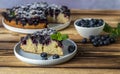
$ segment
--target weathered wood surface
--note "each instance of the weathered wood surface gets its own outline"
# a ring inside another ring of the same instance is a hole
[[[65,29],[61,30],[60,32],[64,34],[68,34],[70,39],[71,39],[76,42],[76,43],[78,46],[78,51],[75,57],[69,61],[65,63],[57,65],[51,66],[47,66],[51,68],[42,68],[39,66],[32,65],[24,63],[19,60],[14,56],[13,49],[15,44],[19,41],[22,36],[25,36],[25,34],[21,34],[10,31],[4,28],[1,22],[2,16],[0,16],[0,66],[1,68],[0,72],[5,73],[4,71],[6,71],[12,73],[16,73],[11,71],[15,69],[16,69],[16,72],[28,72],[25,70],[31,71],[29,72],[35,73],[35,70],[38,74],[40,70],[40,73],[47,73],[47,71],[51,72],[54,73],[53,69],[54,70],[58,70],[54,72],[56,73],[60,73],[59,72],[64,74],[69,73],[73,73],[71,72],[77,73],[79,74],[80,72],[87,73],[89,73],[90,70],[91,72],[92,73],[99,72],[98,74],[102,72],[103,72],[107,73],[112,74],[111,71],[118,73],[119,70],[111,70],[109,69],[120,68],[120,38],[118,38],[117,42],[108,46],[96,47],[92,46],[92,44],[88,43],[87,44],[83,44],[80,42],[82,38],[77,32],[75,29],[73,24],[76,19],[81,18],[89,18],[87,17],[94,18],[100,18],[104,20],[112,26],[115,27],[116,25],[120,20],[120,11],[116,10],[117,11],[111,10],[72,10],[72,13],[71,17],[72,21],[70,25],[70,26]],[[4,11],[4,9],[0,9],[0,12]],[[101,68],[106,69],[108,70],[101,70]],[[86,72],[85,71],[86,67],[87,68]],[[83,67],[84,69],[82,69]],[[99,69],[100,67],[100,71]],[[46,71],[44,71],[45,69]]]

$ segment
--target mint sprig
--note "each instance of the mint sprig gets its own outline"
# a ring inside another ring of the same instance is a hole
[[[68,35],[64,34],[59,33],[61,32],[56,32],[58,33],[53,34],[50,36],[53,40],[57,40],[60,41],[68,39]]]
[[[117,24],[117,27],[112,27],[108,24],[106,22],[104,29],[104,31],[110,34],[111,36],[116,37],[120,36],[120,23]]]
[[[15,16],[15,12],[11,10],[10,13],[11,16]]]

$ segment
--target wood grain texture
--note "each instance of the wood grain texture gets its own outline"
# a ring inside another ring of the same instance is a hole
[[[79,18],[100,18],[104,20],[112,26],[115,27],[116,25],[120,20],[120,11],[116,10],[115,11],[111,10],[71,10],[72,14],[71,17],[72,21],[69,27],[66,28],[60,31],[60,32],[64,34],[68,34],[70,39],[71,39],[76,42],[76,43],[78,47],[78,51],[74,58],[73,58],[69,61],[58,65],[50,66],[46,66],[50,68],[44,68],[40,66],[37,66],[24,63],[19,60],[14,56],[13,49],[15,44],[19,41],[22,36],[25,36],[25,34],[22,34],[10,31],[4,28],[1,22],[2,17],[0,14],[0,74],[8,74],[6,73],[13,74],[22,74],[20,73],[24,74],[43,73],[47,74],[47,73],[51,72],[50,74],[58,73],[59,74],[74,74],[72,73],[81,74],[79,73],[86,74],[119,74],[120,62],[120,38],[117,39],[117,42],[108,46],[96,47],[89,43],[85,44],[82,44],[81,41],[82,37],[78,34],[73,25],[75,20]],[[5,11],[4,9],[0,9],[0,12]],[[115,69],[117,70],[114,70]]]
[[[113,70],[109,69],[84,69],[74,68],[76,69],[70,68],[1,68],[0,71],[1,74],[9,74],[7,73],[12,74],[22,74],[20,73],[25,74],[57,74],[55,73],[60,74],[119,74],[119,70],[111,69]]]

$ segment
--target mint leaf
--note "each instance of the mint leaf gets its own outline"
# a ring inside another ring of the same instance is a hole
[[[111,32],[113,28],[106,23],[105,22],[105,26],[103,30],[106,32]]]
[[[53,39],[57,39],[57,36],[54,34],[53,33],[50,37]]]
[[[106,23],[104,29],[103,30],[108,33],[111,35],[109,36],[116,37],[120,36],[120,23],[118,23],[117,27],[112,27]]]
[[[68,35],[64,34],[62,34],[59,32],[55,33],[57,34],[53,34],[50,36],[52,39],[60,41],[65,40],[68,38]]]
[[[10,11],[10,15],[13,16],[15,16],[15,12],[14,11]]]
[[[120,23],[118,23],[117,28],[120,29]]]
[[[59,41],[63,40],[62,39],[60,31],[59,33],[58,31],[57,36]]]
[[[64,39],[65,41],[68,37],[68,35],[64,34],[62,36],[63,41]]]

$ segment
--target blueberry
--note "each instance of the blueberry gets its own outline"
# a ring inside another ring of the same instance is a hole
[[[55,15],[57,16],[60,12],[60,10],[58,9],[55,10]]]
[[[39,43],[38,42],[36,39],[34,39],[31,41],[35,44]]]
[[[97,42],[93,42],[93,45],[97,47],[98,45],[99,47],[99,43]]]
[[[110,42],[110,38],[106,38],[106,40]]]
[[[93,21],[89,21],[89,23],[90,27],[94,27],[94,22]]]
[[[39,11],[43,9],[41,7],[37,7],[37,11],[38,9]]]
[[[82,26],[86,25],[86,22],[83,18],[81,21],[80,19],[80,23]]]
[[[95,25],[97,23],[97,19],[91,19],[91,20]]]
[[[71,53],[75,50],[75,46],[73,45],[69,45],[68,48],[68,52]]]
[[[76,22],[77,27],[78,26],[81,26],[81,24],[79,20],[78,22]]]
[[[59,55],[57,54],[55,54],[51,57],[54,59],[58,59],[59,57]]]
[[[31,15],[34,15],[38,13],[35,11],[31,13],[33,14]]]
[[[93,38],[94,40],[94,36],[92,35],[90,36],[89,37],[90,43],[92,40]]]
[[[23,25],[23,26],[27,24],[26,23],[25,21],[23,22],[20,23]]]
[[[92,39],[96,36],[92,35],[88,37],[90,38],[88,39]]]
[[[87,43],[87,39],[85,38],[83,38],[81,42],[83,43]]]
[[[104,45],[108,45],[108,42],[107,41],[103,41],[103,43]]]
[[[38,22],[36,21],[35,20],[34,25],[38,25]]]
[[[60,8],[64,11],[65,11],[69,8],[67,6],[63,6]]]
[[[95,36],[94,40],[95,39],[96,40],[100,39],[100,36]]]
[[[101,39],[103,40],[107,39],[103,36],[101,36]]]
[[[33,21],[32,20],[28,20],[28,24],[31,25],[33,24]]]
[[[96,20],[95,24],[98,24],[99,20],[100,19],[94,19]]]
[[[102,42],[102,40],[100,39],[96,40],[99,42]]]
[[[88,26],[90,22],[90,20],[85,20],[85,22]]]
[[[110,44],[110,40],[108,39],[106,41],[108,46]]]
[[[27,23],[25,18],[23,18],[22,17],[21,22],[23,26],[27,24],[25,23]]]
[[[102,23],[105,22],[101,19],[99,19],[98,23],[100,26],[104,24]]]
[[[25,39],[23,40],[22,41],[23,46],[24,45],[28,44],[27,43]]]
[[[115,42],[115,39],[114,38],[110,38],[110,42],[113,43]]]
[[[91,41],[92,43],[98,40],[95,39],[92,39]]]
[[[96,23],[96,27],[99,27],[101,25],[97,24]]]
[[[29,8],[23,8],[24,12],[25,11],[29,10]]]
[[[42,57],[47,57],[47,53],[43,52],[39,55]]]
[[[38,16],[39,15],[43,14],[41,12],[37,12]]]
[[[102,46],[104,44],[102,40],[100,43],[99,41],[99,45]]]
[[[86,27],[86,25],[85,24],[81,24],[81,27]]]
[[[39,22],[39,17],[38,17],[34,20],[37,22]]]

